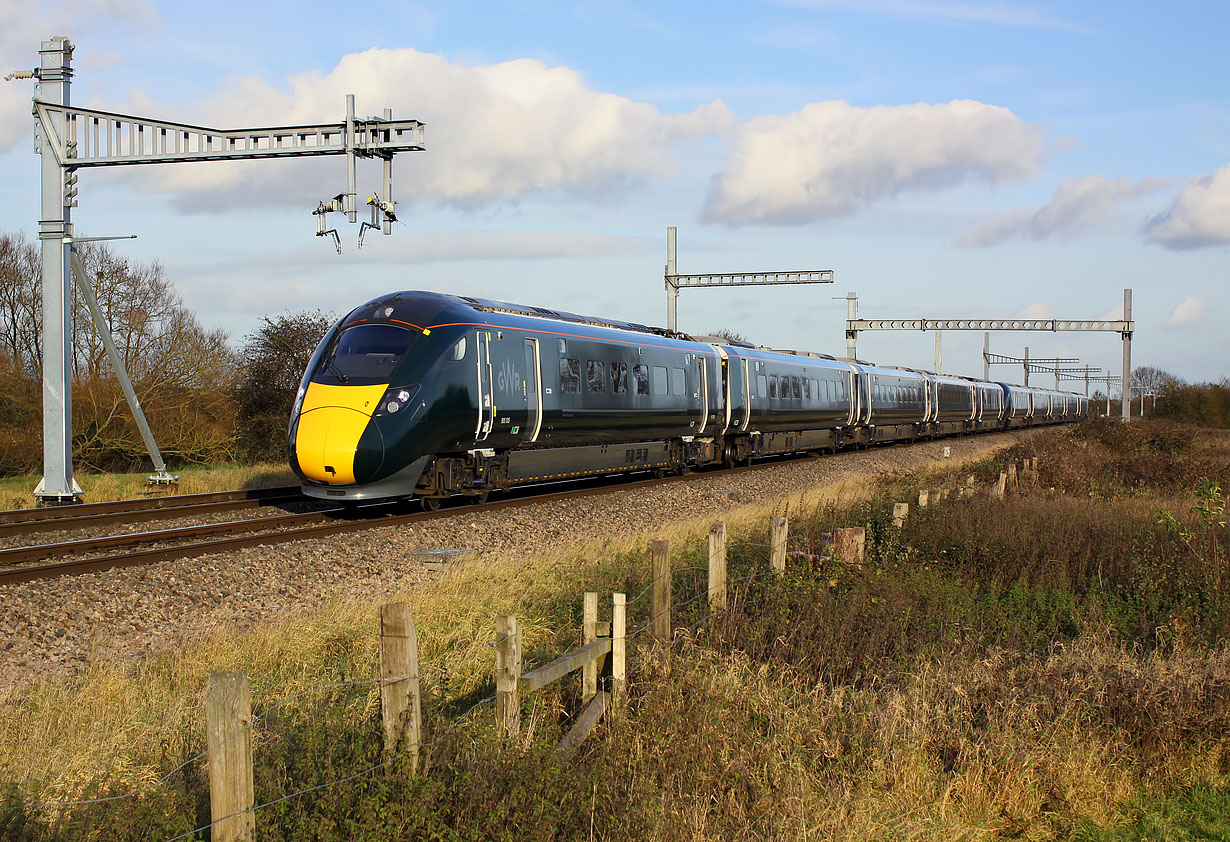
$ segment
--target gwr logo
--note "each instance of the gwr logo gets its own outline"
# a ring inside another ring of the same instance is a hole
[[[629,449],[625,451],[625,464],[633,464],[648,461],[648,448],[636,448],[634,449]]]

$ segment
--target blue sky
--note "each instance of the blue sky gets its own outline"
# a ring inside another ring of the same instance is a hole
[[[137,260],[160,260],[201,321],[241,336],[264,314],[317,307],[337,312],[393,289],[427,288],[663,324],[665,227],[679,226],[679,269],[689,272],[832,268],[836,285],[682,292],[679,326],[698,333],[728,327],[766,345],[843,353],[844,303],[830,299],[853,289],[865,318],[1116,317],[1125,286],[1135,289],[1134,361],[1202,381],[1228,375],[1223,325],[1230,310],[1230,70],[1226,48],[1230,6],[1223,3],[1061,3],[955,0],[828,0],[727,3],[327,3],[175,4],[149,0],[67,0],[0,9],[0,73],[35,66],[39,41],[63,33],[75,44],[75,104],[223,128],[341,120],[346,91],[357,94],[359,111],[425,120],[428,152],[399,155],[393,169],[402,226],[355,249],[357,226],[342,226],[343,256],[314,235],[316,202],[345,188],[341,159],[84,170],[75,221],[79,235],[139,234],[116,247]],[[0,230],[36,233],[39,200],[27,81],[0,85]],[[1071,356],[1117,371],[1120,349],[1117,335],[993,334],[992,350],[1009,355]],[[930,366],[933,335],[879,333],[860,338],[859,355],[879,362]],[[945,370],[981,375],[982,335],[950,333],[944,337]],[[360,196],[378,188],[375,170],[360,170]]]

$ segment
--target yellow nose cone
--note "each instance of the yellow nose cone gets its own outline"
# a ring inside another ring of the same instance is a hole
[[[295,438],[296,455],[300,469],[308,479],[330,484],[353,484],[355,454],[361,437],[380,398],[387,389],[387,385],[351,387],[310,383],[304,397]]]

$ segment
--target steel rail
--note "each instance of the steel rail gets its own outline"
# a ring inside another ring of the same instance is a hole
[[[439,510],[341,520],[328,517],[342,510],[268,518],[121,536],[108,536],[105,541],[167,540],[175,532],[181,537],[201,536],[203,528],[217,528],[215,534],[231,533],[228,537],[91,558],[66,560],[45,564],[27,564],[0,568],[0,585],[14,584],[48,578],[102,571],[258,546],[284,543],[376,528],[395,526],[449,517],[472,515],[476,509],[472,507],[447,507]],[[651,487],[676,482],[770,468],[782,460],[767,462],[715,472],[697,473],[604,484],[586,488],[547,492],[486,502],[481,510],[495,510]],[[233,533],[265,529],[268,523],[288,523],[294,518],[315,518],[329,521],[273,532],[239,535]],[[90,540],[42,547],[20,548],[0,552],[0,560],[13,561],[21,559],[18,551],[34,552],[58,546],[59,551],[38,556],[62,555],[68,545],[90,545]],[[371,508],[389,508],[375,503]],[[809,455],[802,460],[821,458]]]
[[[53,532],[87,528],[112,524],[153,521],[259,508],[293,502],[320,503],[297,492],[280,496],[269,496],[252,499],[239,499],[197,503],[180,506],[164,506],[148,509],[102,512],[67,518],[56,518],[8,523],[0,522],[0,537],[11,535]]]
[[[8,510],[0,511],[0,530],[9,524],[24,523],[67,524],[74,520],[81,521],[113,513],[133,513],[235,501],[260,501],[272,498],[302,497],[299,486],[276,487],[149,498],[145,499],[137,498],[125,500],[78,504],[70,506]]]
[[[481,507],[451,506],[435,511],[423,511],[397,515],[385,514],[347,519],[331,518],[338,510],[211,525],[221,533],[265,529],[262,523],[287,522],[294,518],[315,518],[329,521],[273,532],[261,532],[119,554],[38,565],[25,565],[0,568],[0,585],[14,584],[48,578],[94,572],[229,551],[255,546],[279,544],[377,528],[392,527],[450,517],[472,515],[476,510],[491,511],[653,487],[661,485],[763,470],[791,461],[810,461],[826,457],[809,453],[798,457],[775,458],[752,465],[704,472],[688,471],[683,474],[639,480],[609,477],[602,484],[572,489],[519,496],[518,490],[510,492],[513,496],[485,503]],[[202,534],[203,527],[190,527],[179,530],[162,530],[163,533],[177,532]],[[385,510],[404,501],[395,501],[390,505],[373,504],[364,508]],[[1020,429],[994,432],[1018,433]],[[140,535],[114,537],[136,538]],[[146,536],[160,533],[142,533]]]

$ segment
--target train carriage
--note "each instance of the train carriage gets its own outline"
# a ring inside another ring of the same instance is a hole
[[[774,454],[827,450],[1066,419],[1088,406],[1047,392],[794,351],[775,351],[712,337],[693,338],[641,325],[483,299],[424,292],[401,292],[370,301],[351,312],[325,335],[311,359],[295,401],[288,433],[289,460],[308,495],[345,501],[416,496],[430,508],[453,494],[484,500],[489,492],[522,484],[633,471],[680,471],[711,464],[731,465]]]

